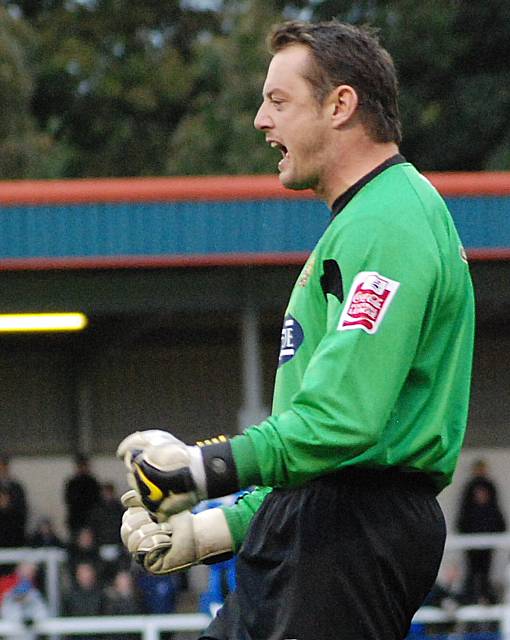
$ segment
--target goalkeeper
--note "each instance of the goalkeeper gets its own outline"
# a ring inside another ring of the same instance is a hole
[[[397,82],[392,60],[370,31],[335,22],[313,24],[290,22],[276,27],[271,37],[272,56],[255,125],[282,155],[278,166],[280,181],[289,189],[310,188],[331,207],[332,220],[307,261],[292,292],[283,323],[280,357],[275,383],[272,416],[231,439],[220,437],[191,447],[162,431],[136,432],[119,445],[119,455],[125,459],[134,491],[127,495],[122,537],[130,552],[151,572],[163,574],[237,554],[237,586],[202,637],[217,640],[400,640],[406,637],[412,618],[435,581],[445,542],[445,521],[435,496],[451,481],[461,447],[467,419],[473,340],[473,292],[465,255],[446,205],[430,183],[399,154],[400,128],[397,104]],[[192,514],[190,510],[201,499],[216,497],[257,486],[234,506]]]

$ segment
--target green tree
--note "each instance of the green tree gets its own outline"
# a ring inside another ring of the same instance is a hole
[[[65,149],[55,143],[52,137],[37,129],[31,110],[31,102],[34,86],[30,62],[34,34],[24,22],[10,15],[6,8],[0,7],[0,177],[6,179],[42,177],[55,177],[60,174],[65,156]]]
[[[238,8],[232,20],[232,30],[195,49],[196,59],[204,89],[195,99],[174,135],[168,169],[176,173],[233,173],[274,171],[274,155],[260,144],[261,136],[252,130],[251,121],[258,105],[267,59],[264,44],[264,36],[272,22],[280,20],[283,12],[295,16],[304,8],[304,15],[315,20],[336,18],[356,24],[368,24],[377,28],[382,42],[392,53],[398,69],[401,86],[401,109],[404,133],[403,152],[423,170],[455,170],[510,169],[510,77],[510,4],[504,0],[489,0],[483,3],[468,3],[457,0],[360,0],[316,0],[301,6],[254,1],[237,4]]]
[[[457,0],[273,0],[136,0],[18,0],[5,2],[0,17],[0,177],[68,177],[273,172],[278,158],[251,125],[260,99],[268,58],[264,40],[271,23],[298,16],[315,20],[337,18],[357,24],[368,23],[379,28],[382,41],[395,58],[401,82],[401,107],[404,131],[403,153],[423,170],[510,169],[510,19],[509,0],[486,0],[482,3]]]
[[[157,175],[167,173],[227,173],[274,170],[274,162],[268,163],[269,154],[252,127],[254,112],[259,100],[267,56],[264,45],[265,32],[271,23],[281,19],[283,9],[298,11],[307,1],[287,3],[283,0],[260,2],[201,2],[169,0],[141,0],[135,3],[124,0],[19,0],[15,4],[39,36],[33,111],[40,128],[71,149],[72,153],[64,169],[64,176]]]
[[[64,170],[66,176],[158,175],[164,172],[170,135],[182,116],[186,113],[188,103],[195,90],[190,68],[190,51],[194,40],[203,29],[216,30],[220,14],[182,9],[177,0],[133,2],[126,0],[80,0],[34,2],[26,0],[16,3],[39,36],[36,71],[37,85],[33,100],[33,110],[40,128],[72,148],[72,155]]]
[[[368,23],[379,28],[382,42],[391,52],[398,68],[401,85],[401,108],[404,133],[403,152],[423,170],[459,170],[510,169],[510,68],[507,61],[510,57],[510,4],[505,0],[486,0],[482,3],[457,0],[367,0],[355,1],[323,0],[314,3],[313,19],[329,19],[336,17],[358,24]]]
[[[187,113],[180,123],[172,137],[167,169],[171,174],[227,174],[268,172],[275,170],[276,154],[263,143],[263,137],[253,128],[253,119],[261,97],[261,91],[269,57],[265,44],[265,36],[272,23],[282,18],[275,9],[268,11],[268,3],[253,2],[249,9],[236,7],[235,2],[225,14],[231,26],[227,32],[197,42],[194,53],[194,73],[202,89],[189,105]]]

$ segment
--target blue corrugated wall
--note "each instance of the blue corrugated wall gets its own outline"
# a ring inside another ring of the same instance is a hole
[[[49,206],[17,206],[0,208],[0,259],[174,255],[196,255],[250,253],[283,253],[309,251],[329,221],[329,213],[324,204],[313,200],[258,200],[254,201],[122,203]],[[486,249],[510,247],[510,197],[454,197],[447,200],[466,248]]]

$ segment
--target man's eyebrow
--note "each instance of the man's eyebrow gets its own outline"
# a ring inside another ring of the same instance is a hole
[[[273,88],[266,92],[263,91],[262,94],[263,98],[271,99],[274,95],[276,93],[280,93],[284,95],[285,95],[285,91],[277,87]]]

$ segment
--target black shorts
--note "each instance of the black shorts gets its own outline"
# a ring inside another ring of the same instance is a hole
[[[444,518],[435,496],[436,492],[426,476],[395,471],[373,471],[352,469],[317,479],[301,488],[277,490],[270,493],[253,519],[248,535],[238,554],[236,592],[230,595],[202,638],[217,640],[400,640],[406,637],[412,618],[434,583],[443,552],[446,535]]]

